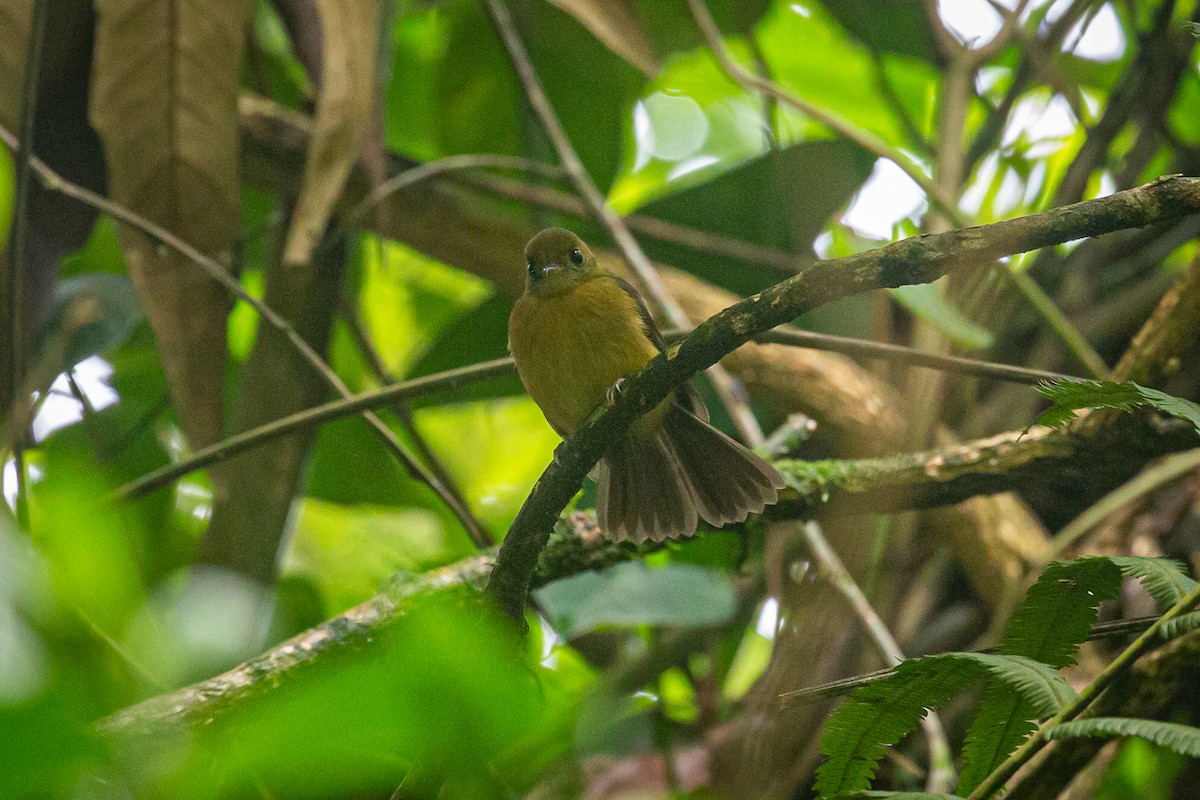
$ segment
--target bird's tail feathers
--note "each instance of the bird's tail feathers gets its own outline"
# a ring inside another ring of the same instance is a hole
[[[778,490],[785,486],[784,479],[775,467],[711,425],[680,408],[675,408],[666,417],[665,428],[678,462],[683,469],[700,517],[713,526],[744,521],[749,513],[758,513],[778,500]]]
[[[664,426],[651,437],[628,436],[614,446],[596,468],[598,517],[601,527],[612,539],[639,542],[681,538],[694,534],[699,517],[715,526],[744,521],[749,513],[758,513],[777,500],[778,492],[785,485],[782,476],[773,466],[712,426],[680,407],[669,408]]]

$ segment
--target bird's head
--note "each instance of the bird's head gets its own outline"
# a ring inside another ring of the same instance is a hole
[[[544,296],[562,293],[593,276],[599,268],[595,255],[580,238],[570,231],[560,228],[550,228],[540,232],[532,238],[525,248],[527,267],[527,292]]]

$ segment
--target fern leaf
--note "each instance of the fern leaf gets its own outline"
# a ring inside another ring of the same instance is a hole
[[[1200,611],[1194,611],[1177,617],[1167,622],[1162,629],[1162,636],[1166,639],[1172,639],[1180,636],[1190,631],[1200,627]]]
[[[1044,736],[1048,739],[1060,739],[1084,737],[1138,737],[1182,755],[1200,759],[1200,728],[1180,724],[1133,718],[1092,718],[1064,723],[1049,729]]]
[[[1073,665],[1078,645],[1086,640],[1097,618],[1097,611],[1100,601],[1117,597],[1121,582],[1121,569],[1108,558],[1092,557],[1072,561],[1051,563],[1026,594],[1025,599],[1010,618],[999,647],[1001,653],[1024,656],[1058,668]]]
[[[1196,582],[1184,574],[1183,565],[1175,560],[1162,558],[1122,557],[1112,557],[1111,561],[1116,564],[1126,578],[1139,579],[1146,590],[1156,602],[1160,612],[1164,612],[1175,604],[1196,586]]]
[[[1059,668],[1073,664],[1079,644],[1086,640],[1097,618],[1099,602],[1118,596],[1122,576],[1119,567],[1108,559],[1098,557],[1051,563],[1032,587],[1009,621],[999,647],[1001,653],[1023,656]],[[967,795],[1035,729],[1036,709],[1027,701],[1009,691],[997,681],[989,680],[982,693],[977,713],[970,727],[963,750],[963,765],[956,791]]]
[[[817,771],[816,789],[821,796],[829,797],[868,789],[879,760],[885,755],[887,747],[895,744],[918,725],[927,708],[934,708],[989,675],[1008,691],[1020,697],[1040,714],[1053,715],[1075,694],[1053,668],[1025,657],[977,653],[946,653],[902,662],[889,676],[857,689],[829,721],[822,738],[821,751],[830,758]]]
[[[1127,412],[1139,407],[1151,407],[1163,413],[1190,421],[1200,432],[1200,405],[1132,382],[1123,382],[1079,380],[1062,380],[1042,383],[1038,388],[1039,393],[1051,401],[1052,406],[1038,418],[1037,423],[1053,427],[1063,427],[1073,419],[1075,410],[1086,408],[1117,410]]]

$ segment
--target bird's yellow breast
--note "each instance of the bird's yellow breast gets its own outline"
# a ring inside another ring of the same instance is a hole
[[[521,380],[552,426],[562,435],[568,434],[605,400],[607,391],[616,381],[637,371],[658,353],[657,348],[645,335],[636,303],[611,277],[602,274],[557,294],[543,296],[527,293],[519,299],[510,318],[509,343]],[[641,428],[652,421],[642,418]]]

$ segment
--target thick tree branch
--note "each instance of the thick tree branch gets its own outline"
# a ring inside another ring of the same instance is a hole
[[[722,311],[696,328],[673,353],[658,356],[627,382],[611,409],[580,426],[559,451],[523,505],[502,546],[487,589],[502,610],[516,621],[521,618],[531,575],[556,519],[582,484],[585,475],[635,418],[661,402],[673,388],[759,334],[835,299],[874,289],[933,281],[946,274],[1012,255],[1080,238],[1171,221],[1200,210],[1200,178],[1169,177],[1132,190],[1022,218],[934,235],[910,238],[873,251],[841,259],[817,262],[789,279]]]
[[[1125,414],[1103,430],[1016,432],[943,450],[891,458],[809,464],[776,462],[789,480],[788,500],[772,510],[776,518],[810,517],[816,510],[824,514],[853,514],[952,504],[974,495],[1020,489],[1053,480],[1058,491],[1117,480],[1158,455],[1196,446],[1195,429],[1186,422]],[[118,712],[99,723],[100,730],[118,743],[144,742],[204,721],[283,686],[299,671],[334,652],[371,646],[380,632],[424,596],[457,588],[481,589],[495,569],[494,549],[431,572],[397,581],[387,591],[224,674]],[[559,522],[531,577],[533,586],[644,555],[649,549],[606,540],[590,514],[576,513]],[[1122,453],[1121,462],[1114,462],[1112,453]]]

